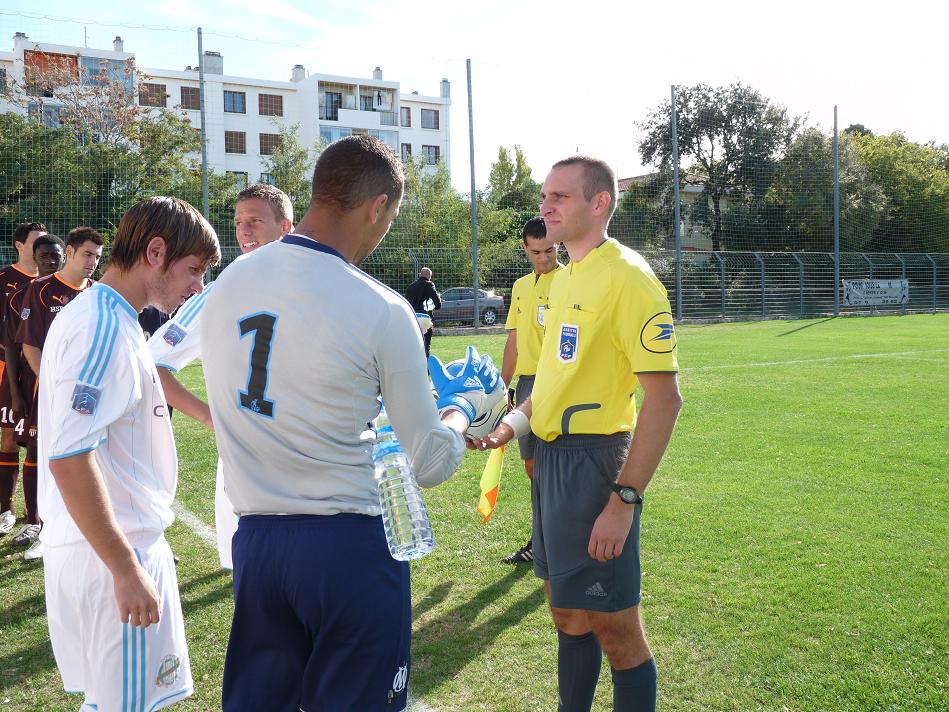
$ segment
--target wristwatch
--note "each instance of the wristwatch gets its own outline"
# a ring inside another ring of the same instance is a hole
[[[614,482],[610,484],[611,488],[619,497],[624,503],[633,505],[642,503],[644,499],[642,495],[634,487],[622,486]]]

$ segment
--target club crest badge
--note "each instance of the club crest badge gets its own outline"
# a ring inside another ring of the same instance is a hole
[[[178,345],[183,340],[187,334],[187,331],[183,329],[177,324],[171,324],[163,336],[164,341],[173,347]]]
[[[81,415],[92,415],[96,412],[101,395],[101,390],[92,386],[80,383],[75,386],[72,396],[72,409]]]
[[[179,678],[181,667],[180,659],[177,656],[169,654],[162,658],[159,664],[155,684],[159,687],[171,687]]]
[[[562,324],[560,330],[558,352],[558,359],[563,363],[571,363],[577,361],[579,340],[579,325]]]
[[[403,691],[406,687],[408,676],[408,669],[407,665],[401,665],[398,669],[394,677],[392,685],[392,691],[397,694]]]
[[[31,309],[27,307],[26,307],[21,310],[20,316],[21,320],[25,321],[26,320],[28,319],[30,315]]]

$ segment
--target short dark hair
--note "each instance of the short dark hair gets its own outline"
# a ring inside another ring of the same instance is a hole
[[[321,205],[339,214],[352,211],[369,199],[384,194],[388,196],[390,204],[401,199],[404,188],[404,176],[401,162],[389,146],[380,140],[366,135],[355,135],[339,139],[322,151],[314,169],[311,205]]]
[[[589,202],[597,193],[607,192],[611,198],[610,212],[608,216],[608,221],[616,208],[617,180],[614,172],[605,161],[585,155],[578,155],[563,159],[554,164],[553,168],[567,167],[575,165],[581,166],[584,172],[583,189],[585,200]]]
[[[47,233],[36,238],[33,244],[32,249],[34,256],[38,248],[47,245],[57,245],[63,249],[65,245],[62,239],[55,235]]]
[[[66,241],[66,245],[76,249],[89,240],[96,245],[102,246],[104,243],[104,239],[100,233],[91,227],[84,226],[80,226],[71,230],[68,234]]]
[[[217,237],[211,225],[190,203],[177,198],[156,196],[141,201],[128,210],[121,219],[109,255],[109,266],[113,265],[122,271],[128,271],[136,266],[146,253],[148,243],[155,237],[162,237],[166,245],[166,255],[163,269],[167,269],[172,263],[189,256],[198,256],[205,264],[217,264],[220,260],[220,249]]]
[[[25,222],[18,225],[14,231],[12,241],[14,245],[18,242],[25,244],[28,238],[30,232],[35,230],[44,232],[48,231],[44,223],[38,222]]]
[[[239,192],[236,199],[235,204],[244,200],[255,199],[263,200],[269,204],[277,221],[286,219],[293,222],[293,208],[289,196],[283,191],[273,185],[257,183]]]
[[[522,241],[526,246],[528,238],[545,238],[547,233],[546,226],[542,217],[533,217],[526,221],[522,228]]]

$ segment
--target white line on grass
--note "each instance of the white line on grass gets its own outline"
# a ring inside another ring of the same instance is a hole
[[[189,527],[202,541],[215,550],[217,549],[217,540],[214,528],[207,525],[196,515],[189,510],[179,501],[176,499],[173,503],[172,508],[177,517]]]
[[[179,501],[174,500],[172,507],[177,517],[187,526],[205,543],[210,547],[216,550],[218,545],[214,528],[206,524],[195,514],[189,510]],[[407,708],[408,712],[438,712],[417,698],[409,697]]]
[[[818,358],[760,362],[692,367],[682,368],[683,372],[718,370],[802,364],[858,359],[881,358],[948,352],[949,349],[933,349],[917,351],[862,354],[856,354]]]

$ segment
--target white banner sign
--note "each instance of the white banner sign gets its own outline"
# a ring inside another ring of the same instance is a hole
[[[851,306],[900,305],[909,302],[909,285],[907,279],[877,280],[869,280],[842,280],[844,288],[844,305]]]

